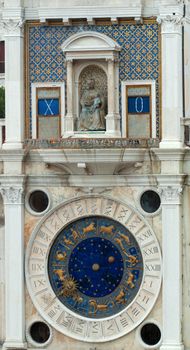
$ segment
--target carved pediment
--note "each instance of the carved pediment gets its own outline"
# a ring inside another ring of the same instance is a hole
[[[85,32],[82,32],[75,34],[68,39],[63,43],[62,48],[63,52],[68,53],[68,52],[89,51],[118,51],[120,50],[120,46],[115,41],[103,34],[95,32],[89,31]]]

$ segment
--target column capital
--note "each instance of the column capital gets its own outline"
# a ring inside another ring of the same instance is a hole
[[[24,19],[20,18],[16,19],[7,18],[2,20],[1,25],[2,28],[5,36],[23,36],[24,28]]]
[[[161,16],[157,17],[157,22],[162,25],[162,29],[161,30],[162,34],[182,34],[182,27],[184,23],[184,17],[181,15],[159,15]]]
[[[4,201],[4,203],[9,205],[14,204],[23,204],[24,196],[24,187],[22,186],[6,186],[1,188],[0,191],[3,197]]]
[[[66,60],[66,64],[68,65],[72,65],[73,63],[73,59],[69,58],[67,59]]]
[[[162,200],[162,204],[166,205],[177,204],[177,205],[181,204],[181,200],[183,191],[183,186],[179,185],[177,186],[173,186],[165,185],[163,186],[161,185],[158,190],[160,194]]]

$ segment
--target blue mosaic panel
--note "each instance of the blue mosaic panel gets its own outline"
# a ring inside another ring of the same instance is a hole
[[[128,113],[133,113],[137,114],[142,113],[149,113],[150,111],[150,97],[148,96],[142,96],[137,97],[128,97]]]
[[[137,294],[142,281],[144,268],[142,255],[138,244],[134,236],[121,224],[111,219],[105,217],[91,216],[74,221],[62,230],[54,241],[49,254],[48,265],[49,278],[53,291],[59,299],[66,307],[75,312],[86,317],[97,318],[109,317],[121,311],[131,303]]]
[[[121,47],[121,51],[119,55],[119,79],[120,83],[127,80],[156,80],[157,101],[157,136],[159,136],[159,76],[160,72],[159,51],[159,27],[157,23],[151,23],[140,25],[131,24],[111,25],[95,25],[68,26],[54,25],[50,26],[42,25],[38,25],[30,26],[29,31],[29,75],[30,83],[35,82],[58,82],[66,80],[66,69],[65,58],[61,48],[62,43],[72,35],[78,32],[89,31],[96,31],[104,34],[116,41]],[[121,95],[120,97],[120,110],[121,108]]]
[[[38,99],[38,115],[43,116],[52,116],[59,115],[59,99],[53,99],[49,98],[51,99]]]

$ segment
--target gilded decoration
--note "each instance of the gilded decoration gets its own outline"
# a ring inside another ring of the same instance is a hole
[[[46,215],[39,223],[31,235],[26,254],[26,264],[25,268],[28,291],[36,308],[43,318],[58,331],[75,339],[90,342],[103,342],[116,339],[130,332],[142,322],[152,309],[157,299],[160,287],[162,265],[159,245],[152,229],[134,209],[126,204],[101,195],[91,195],[77,198],[61,204]]]
[[[65,57],[61,49],[62,43],[75,33],[87,31],[95,31],[106,35],[114,40],[120,45],[121,49],[119,60],[119,83],[128,80],[156,80],[157,104],[157,135],[159,138],[160,92],[159,94],[160,84],[160,32],[158,23],[153,22],[146,23],[140,25],[129,23],[109,25],[76,25],[70,26],[58,25],[50,25],[28,24],[27,29],[28,33],[26,59],[29,63],[27,76],[29,77],[26,88],[28,89],[28,83],[41,82],[55,82],[66,81],[66,64]],[[120,110],[121,108],[121,96],[120,98]],[[27,108],[29,111],[29,104]],[[31,125],[31,117],[30,122]]]

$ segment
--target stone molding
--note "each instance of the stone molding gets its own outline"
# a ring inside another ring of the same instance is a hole
[[[1,189],[0,191],[4,199],[4,203],[7,204],[23,204],[23,200],[24,188],[21,186],[16,187],[11,186],[2,188]]]
[[[157,17],[157,22],[162,25],[162,31],[161,29],[162,34],[182,34],[182,27],[184,23],[184,17],[181,15],[162,15]]]

